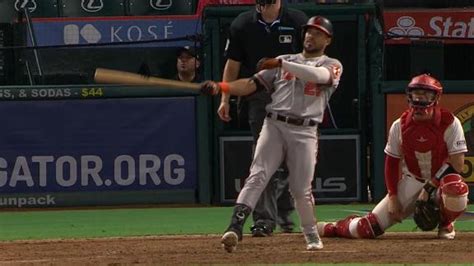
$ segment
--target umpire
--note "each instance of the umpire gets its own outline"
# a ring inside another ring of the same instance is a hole
[[[231,22],[229,37],[226,49],[227,60],[225,66],[222,80],[226,82],[233,81],[239,78],[251,77],[256,71],[257,62],[264,57],[275,57],[279,55],[297,53],[302,50],[301,27],[306,24],[308,18],[304,12],[298,10],[286,8],[280,0],[256,0],[256,8],[242,13]],[[288,189],[287,170],[281,167],[272,178],[263,192],[253,212],[254,224],[251,228],[252,236],[263,237],[271,235],[277,224],[281,227],[283,232],[292,232],[294,224],[289,215],[294,209],[293,201]],[[255,145],[261,130],[266,113],[265,106],[272,101],[270,95],[262,90],[262,91],[246,97],[250,129],[252,133]],[[226,122],[230,121],[229,110],[229,95],[223,93],[218,111],[219,118]]]

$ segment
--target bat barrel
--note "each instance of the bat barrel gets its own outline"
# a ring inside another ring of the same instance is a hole
[[[129,85],[152,86],[157,86],[176,89],[184,89],[199,90],[201,85],[194,83],[160,78],[140,75],[135,73],[117,70],[108,69],[104,68],[97,68],[94,75],[94,80],[99,83],[116,84]]]

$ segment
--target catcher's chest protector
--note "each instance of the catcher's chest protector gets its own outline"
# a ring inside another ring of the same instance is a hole
[[[426,122],[417,122],[413,121],[411,111],[404,112],[401,117],[401,126],[402,150],[405,162],[410,172],[424,179],[430,179],[439,168],[444,163],[448,156],[447,147],[444,138],[444,133],[448,127],[452,124],[454,118],[452,114],[446,110],[435,108],[434,119]]]

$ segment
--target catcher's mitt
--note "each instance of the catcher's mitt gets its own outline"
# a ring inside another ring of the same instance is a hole
[[[415,203],[414,220],[416,224],[421,230],[426,231],[430,231],[436,228],[440,221],[440,216],[439,207],[431,200],[425,201],[417,200]]]

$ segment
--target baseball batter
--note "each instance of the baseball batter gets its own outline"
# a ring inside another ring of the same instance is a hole
[[[432,228],[438,227],[438,238],[443,239],[455,239],[454,221],[466,210],[468,199],[468,187],[460,175],[464,164],[464,154],[467,150],[463,129],[459,120],[448,111],[437,106],[442,90],[442,86],[439,81],[426,74],[413,77],[407,88],[407,96],[410,107],[392,124],[387,144],[385,148],[385,179],[388,195],[367,215],[362,217],[350,216],[340,221],[331,223],[319,222],[318,229],[321,235],[327,237],[368,238],[374,238],[382,234],[389,227],[413,214],[416,207],[416,203],[425,202],[432,199],[439,208],[433,217],[442,217]],[[404,171],[399,173],[400,166]]]
[[[337,88],[342,72],[342,64],[337,60],[329,57],[324,54],[326,47],[332,42],[333,30],[331,22],[323,17],[317,16],[309,19],[308,23],[303,27],[304,45],[302,53],[278,56],[280,57],[262,59],[257,66],[257,70],[262,70],[249,79],[241,79],[228,83],[224,82],[218,83],[210,81],[203,83],[202,92],[213,94],[219,91],[227,92],[233,95],[246,95],[259,90],[265,90],[272,93],[272,101],[266,106],[267,114],[262,130],[258,139],[249,177],[239,195],[232,216],[230,224],[223,236],[221,242],[228,252],[234,251],[238,243],[242,238],[242,228],[248,216],[251,212],[268,182],[284,159],[289,169],[289,186],[301,224],[306,241],[308,250],[318,250],[324,248],[318,234],[314,214],[314,202],[311,186],[315,168],[318,143],[317,126],[322,121],[325,108],[331,96]]]
[[[232,22],[229,29],[229,37],[225,52],[227,59],[223,71],[222,80],[227,82],[242,78],[247,78],[255,75],[258,61],[264,57],[274,57],[284,54],[291,54],[301,52],[303,45],[303,40],[301,36],[301,29],[309,19],[303,11],[286,7],[283,0],[255,0],[256,7],[240,14]],[[293,232],[294,224],[290,214],[294,211],[293,200],[289,192],[288,173],[287,168],[283,165],[272,178],[267,185],[253,211],[252,216],[254,223],[251,227],[252,236],[259,237],[270,236],[278,224],[283,232]],[[272,100],[269,94],[262,90],[237,101],[237,113],[247,110],[248,122],[255,147],[266,115],[265,107]],[[221,101],[217,112],[220,119],[225,122],[231,121],[230,113],[229,95],[221,93]]]

